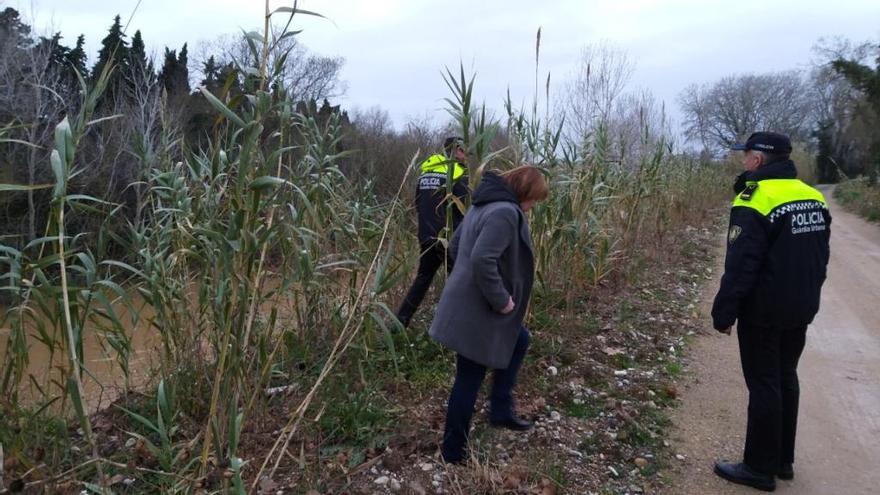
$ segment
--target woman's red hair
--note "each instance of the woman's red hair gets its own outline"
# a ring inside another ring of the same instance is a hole
[[[536,167],[529,165],[523,165],[501,174],[501,176],[513,190],[517,197],[520,203],[531,200],[537,201],[541,201],[547,198],[549,193],[549,187],[542,171]]]

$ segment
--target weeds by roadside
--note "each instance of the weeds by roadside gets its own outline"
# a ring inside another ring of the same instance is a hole
[[[880,187],[870,185],[867,178],[859,178],[842,182],[835,186],[834,197],[837,200],[846,208],[873,222],[880,221]]]

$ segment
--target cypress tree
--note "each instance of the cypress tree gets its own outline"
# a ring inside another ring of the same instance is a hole
[[[102,47],[99,52],[97,61],[92,70],[92,74],[94,78],[99,77],[105,66],[111,62],[115,65],[115,74],[114,78],[118,78],[118,74],[122,73],[126,67],[126,63],[128,56],[128,45],[125,40],[125,36],[122,31],[121,20],[119,15],[114,17],[114,22],[111,26],[107,35],[102,41]]]
[[[820,183],[833,183],[838,181],[837,170],[833,158],[832,140],[831,131],[833,127],[833,122],[827,121],[818,122],[818,127],[814,134],[818,144],[818,151],[816,159],[817,173],[817,178]]]
[[[61,33],[59,32],[54,34],[51,38],[40,37],[37,46],[35,50],[48,52],[48,66],[56,70],[63,70],[67,62],[67,57],[70,49],[61,43]]]
[[[0,45],[5,47],[26,48],[32,44],[31,31],[30,27],[22,22],[18,10],[8,7],[0,13]]]
[[[179,57],[175,50],[170,50],[166,46],[163,66],[159,74],[159,79],[169,96],[177,97],[183,95],[188,95],[190,91],[189,82],[189,75],[187,66],[188,60],[187,45],[183,44]]]
[[[140,30],[137,30],[132,38],[131,46],[128,52],[128,66],[132,69],[132,73],[139,73],[152,72],[153,68],[151,62],[148,60],[145,49],[145,45]]]
[[[205,63],[204,61],[202,70],[204,78],[201,82],[201,85],[206,87],[209,91],[214,92],[215,90],[220,84],[218,80],[218,67],[214,56],[212,54]]]
[[[50,38],[40,37],[38,44],[34,49],[48,54],[48,68],[59,76],[58,86],[67,90],[77,90],[79,85],[78,79],[75,71],[79,71],[85,78],[85,54],[83,50],[84,36],[79,37],[75,48],[71,49],[61,43],[62,34],[56,33]]]
[[[175,75],[175,86],[179,94],[184,94],[188,95],[190,92],[189,78],[188,63],[188,50],[187,45],[185,42],[178,58],[177,71]]]
[[[76,70],[81,75],[85,78],[88,77],[88,70],[86,66],[87,57],[84,48],[84,35],[80,34],[77,39],[76,46],[67,53],[66,58],[67,62],[71,68]]]
[[[174,75],[177,70],[177,59],[176,50],[172,50],[167,47],[165,47],[164,58],[162,67],[159,72],[159,80],[162,86],[169,94],[173,94],[173,85]]]
[[[125,94],[125,76],[128,72],[128,46],[122,29],[120,16],[116,15],[107,35],[102,41],[102,47],[99,52],[98,59],[92,70],[91,76],[93,81],[97,81],[108,64],[112,68],[106,89],[98,103],[98,108],[103,108],[109,102],[115,101],[117,95]]]
[[[127,58],[128,73],[126,75],[129,89],[133,89],[136,85],[143,84],[144,81],[151,81],[154,76],[154,71],[152,63],[147,57],[145,49],[145,45],[140,30],[135,32],[132,38],[131,46],[128,51]]]

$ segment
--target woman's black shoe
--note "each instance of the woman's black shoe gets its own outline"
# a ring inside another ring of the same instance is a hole
[[[462,466],[467,464],[467,456],[457,457],[452,457],[448,458],[441,453],[440,458],[445,464],[449,464]]]
[[[501,427],[516,431],[526,431],[530,429],[534,426],[534,423],[514,416],[510,418],[502,420],[490,420],[490,424],[495,427]]]
[[[759,490],[773,492],[776,487],[774,476],[758,472],[752,469],[744,463],[737,464],[720,461],[715,463],[714,470],[715,474],[731,482],[751,487]]]

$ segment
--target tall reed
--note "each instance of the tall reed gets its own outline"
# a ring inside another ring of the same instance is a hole
[[[60,399],[60,411],[67,411],[69,401],[90,446],[93,462],[100,459],[89,416],[91,410],[83,381],[90,375],[85,363],[83,342],[92,333],[115,351],[122,373],[128,376],[128,357],[131,350],[130,340],[114,306],[113,300],[128,302],[127,294],[114,279],[115,268],[125,265],[114,260],[97,260],[90,246],[94,240],[84,233],[68,234],[66,227],[70,215],[102,209],[112,217],[112,206],[97,198],[69,192],[71,182],[85,169],[78,163],[76,154],[79,142],[93,125],[114,117],[92,120],[96,105],[114,68],[108,63],[91,90],[83,78],[79,77],[83,98],[78,114],[66,117],[55,128],[54,145],[50,158],[55,184],[35,187],[52,187],[50,213],[44,236],[34,240],[19,250],[9,246],[0,246],[0,262],[7,267],[3,290],[12,303],[0,319],[0,326],[9,325],[0,391],[12,401],[5,407],[17,407],[21,383],[27,378],[40,392],[36,405],[37,414]],[[35,331],[37,343],[46,347],[49,361],[42,376],[25,375],[30,359],[28,331]],[[104,483],[102,462],[94,462],[101,487]],[[56,364],[56,352],[67,356]],[[20,187],[6,185],[6,189]]]
[[[159,338],[155,405],[144,410],[124,409],[132,424],[131,435],[145,444],[162,469],[138,472],[165,492],[188,492],[204,488],[244,494],[278,471],[314,402],[331,378],[356,374],[344,366],[346,356],[358,366],[375,357],[368,349],[380,339],[398,373],[389,306],[416,256],[402,198],[421,156],[412,156],[396,197],[383,203],[364,184],[354,183],[337,167],[344,157],[344,122],[338,113],[325,119],[297,107],[298,95],[289,93],[280,81],[281,67],[267,63],[280,38],[297,34],[288,28],[296,15],[318,15],[293,6],[270,10],[267,1],[263,33],[245,33],[252,61],[236,68],[245,80],[243,98],[200,91],[221,117],[204,149],[157,153],[143,174],[141,211],[125,232],[69,233],[64,228],[71,214],[113,215],[117,206],[67,191],[81,169],[76,160],[77,143],[90,128],[93,109],[107,75],[85,94],[80,113],[58,124],[52,163],[56,178],[53,187],[52,214],[45,236],[20,250],[1,245],[2,289],[12,302],[0,321],[0,328],[9,328],[0,378],[3,411],[20,412],[19,393],[24,382],[38,387],[36,414],[49,417],[54,410],[77,415],[91,449],[90,466],[118,468],[97,454],[83,381],[91,379],[82,345],[91,333],[112,351],[121,375],[129,376],[132,335],[116,310],[123,305],[134,320],[140,317]],[[540,32],[536,44],[535,99],[529,110],[516,110],[507,96],[505,122],[496,121],[473,99],[476,76],[447,69],[443,76],[451,94],[447,102],[452,125],[470,153],[468,165],[472,188],[485,167],[507,168],[527,162],[540,166],[552,184],[550,198],[530,213],[539,279],[537,309],[561,305],[576,309],[575,298],[595,293],[605,282],[627,273],[636,257],[680,223],[695,221],[717,202],[721,171],[672,153],[672,145],[643,130],[643,153],[631,168],[614,159],[608,128],[599,124],[586,143],[564,142],[561,123],[538,111]],[[300,387],[271,450],[246,461],[240,451],[252,420],[266,414],[271,406],[270,385]],[[31,345],[44,345],[59,376],[27,377]],[[127,250],[125,262],[94,255],[95,236],[110,236]],[[11,440],[19,456],[27,452],[23,439],[0,430],[0,442],[7,456]],[[288,26],[272,38],[270,21],[284,15]],[[147,307],[141,315],[132,307],[129,292],[137,292]],[[466,211],[468,202],[452,200],[446,213],[449,222],[453,208]],[[184,438],[180,424],[185,417],[197,426]],[[173,129],[163,129],[162,143],[176,143]],[[544,87],[545,104],[550,108],[549,74]],[[23,186],[0,185],[0,190],[20,190]],[[309,358],[307,373],[298,364]],[[350,357],[352,347],[363,351]]]

